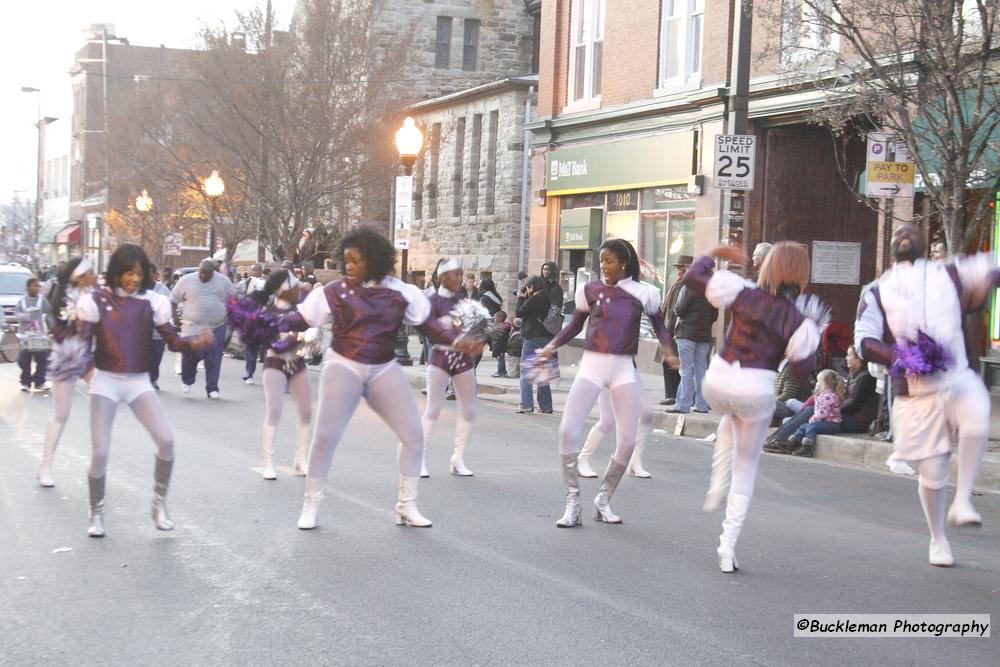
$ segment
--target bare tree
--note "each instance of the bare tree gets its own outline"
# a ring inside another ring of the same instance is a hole
[[[849,132],[857,121],[896,134],[906,143],[934,211],[939,216],[950,251],[960,252],[977,243],[988,230],[989,197],[970,198],[970,188],[994,192],[1000,185],[1000,42],[998,36],[1000,4],[994,0],[775,0],[759,12],[781,26],[779,43],[770,43],[768,51],[779,56],[785,73],[805,86],[817,86],[825,92],[826,103],[814,113],[814,119],[827,124],[837,133]]]

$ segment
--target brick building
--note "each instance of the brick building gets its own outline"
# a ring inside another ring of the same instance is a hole
[[[664,289],[672,282],[671,266],[680,255],[700,255],[722,238],[723,195],[713,184],[715,135],[726,133],[733,16],[729,0],[636,0],[626,3],[603,0],[554,0],[542,4],[538,112],[532,124],[532,197],[529,272],[539,271],[542,261],[554,259],[560,264],[566,288],[597,275],[597,248],[606,237],[626,238],[635,244],[642,260],[644,279]],[[754,26],[749,132],[757,136],[755,188],[748,194],[743,243],[748,252],[760,241],[797,240],[810,246],[815,264],[825,268],[810,288],[833,306],[835,319],[852,323],[861,285],[874,278],[879,223],[876,214],[860,204],[839,173],[829,131],[806,122],[810,111],[822,101],[822,93],[789,85],[777,56],[768,56],[774,39],[791,39],[759,11]],[[846,150],[846,172],[859,174],[864,167],[864,145],[853,140]],[[818,37],[794,33],[796,40]],[[832,267],[827,258],[840,257]]]

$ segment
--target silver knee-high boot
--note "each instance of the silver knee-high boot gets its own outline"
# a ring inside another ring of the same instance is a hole
[[[627,467],[611,459],[606,470],[598,493],[594,500],[594,517],[596,521],[615,524],[622,523],[621,517],[613,513],[610,506],[610,500],[616,489]]]
[[[720,537],[720,545],[717,550],[721,572],[730,573],[740,568],[735,556],[735,546],[744,524],[751,498],[742,494],[730,494],[727,501],[726,514],[723,523],[723,532]]]
[[[96,538],[105,537],[105,532],[103,521],[105,486],[106,476],[95,478],[88,475],[89,499],[90,508],[89,517],[88,536]]]
[[[412,527],[432,527],[432,522],[422,515],[416,506],[417,492],[419,481],[419,477],[409,477],[400,475],[399,480],[398,501],[395,507],[395,525],[402,525],[407,524]]]
[[[174,460],[166,461],[155,456],[154,483],[154,494],[152,504],[152,517],[158,530],[169,531],[174,529],[174,525],[168,513],[165,498],[168,491]]]
[[[314,478],[307,477],[305,481],[304,502],[297,525],[300,530],[310,530],[316,527],[316,523],[319,505],[323,498],[323,480]]]
[[[561,519],[556,522],[557,527],[564,528],[581,525],[580,489],[578,475],[578,453],[562,454],[562,469],[566,491],[566,501],[564,514]]]

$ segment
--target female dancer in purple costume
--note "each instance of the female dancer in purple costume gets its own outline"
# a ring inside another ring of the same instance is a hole
[[[732,319],[722,347],[712,359],[703,384],[705,395],[713,410],[723,415],[718,428],[713,458],[710,488],[704,506],[705,511],[714,511],[726,500],[726,513],[717,553],[721,572],[732,572],[739,567],[734,553],[754,489],[756,473],[765,435],[774,409],[774,382],[778,365],[786,357],[794,364],[792,373],[805,374],[812,365],[827,311],[815,298],[798,297],[798,302],[805,315],[793,300],[804,290],[810,276],[808,254],[802,244],[781,241],[773,246],[762,265],[757,285],[727,270],[713,271],[715,257],[746,264],[747,259],[741,250],[728,246],[719,246],[693,263],[683,278],[688,287],[704,295],[714,307],[730,309]]]
[[[570,323],[538,353],[544,360],[580,332],[586,320],[590,318],[579,369],[568,396],[559,430],[559,442],[567,500],[563,517],[555,523],[559,527],[573,527],[581,523],[577,467],[583,423],[602,391],[608,390],[616,423],[617,445],[595,500],[594,520],[610,523],[621,523],[622,519],[611,511],[610,502],[635,448],[643,398],[634,365],[634,356],[637,352],[642,314],[650,316],[665,358],[676,366],[677,360],[670,334],[666,331],[660,311],[660,295],[656,289],[639,281],[639,259],[631,244],[621,239],[605,241],[600,250],[602,280],[582,285],[576,291],[574,315]]]
[[[472,476],[473,472],[467,468],[464,462],[464,456],[475,417],[475,402],[477,389],[474,366],[475,359],[448,346],[436,345],[432,347],[427,367],[427,402],[422,418],[422,425],[425,448],[424,461],[436,421],[440,414],[449,380],[453,383],[458,405],[458,415],[456,420],[454,449],[450,462],[451,475]],[[457,258],[449,258],[438,263],[437,274],[439,286],[429,298],[431,305],[431,318],[442,322],[442,326],[450,326],[450,312],[462,297],[462,262]],[[421,472],[422,477],[429,477],[424,462]]]
[[[400,324],[418,326],[435,341],[450,344],[466,354],[479,354],[483,343],[456,338],[456,333],[442,328],[431,316],[430,302],[416,286],[404,283],[391,275],[396,253],[387,239],[373,229],[361,227],[342,237],[339,250],[346,278],[329,283],[322,289],[313,290],[295,313],[285,318],[288,328],[300,330],[332,321],[332,342],[321,374],[317,420],[310,452],[304,502],[297,526],[302,530],[314,529],[323,492],[322,488],[337,447],[361,398],[386,422],[400,440],[398,455],[399,483],[395,517],[397,525],[428,527],[432,523],[420,514],[416,502],[424,443],[418,408],[405,376],[395,360],[394,347],[396,331]]]
[[[181,338],[171,322],[171,307],[167,298],[152,291],[152,274],[148,257],[138,245],[122,244],[111,256],[107,270],[107,287],[81,297],[77,304],[80,337],[86,341],[95,340],[95,370],[90,386],[92,454],[88,475],[90,502],[90,521],[88,536],[104,537],[103,515],[106,473],[111,441],[111,432],[118,403],[125,401],[156,444],[152,516],[158,530],[172,530],[174,526],[168,514],[165,501],[174,462],[174,442],[172,428],[158,396],[149,379],[152,333],[155,327],[172,350],[201,348],[212,344],[211,334],[192,338]]]
[[[63,265],[58,274],[57,283],[50,296],[50,302],[54,323],[52,330],[54,342],[50,358],[48,375],[51,379],[54,410],[53,418],[46,430],[42,459],[37,476],[39,484],[44,487],[54,487],[51,471],[51,466],[55,451],[71,411],[72,395],[78,378],[89,380],[92,364],[88,343],[81,340],[77,335],[76,303],[79,298],[93,289],[96,284],[96,277],[89,260],[77,257],[70,260]]]
[[[298,410],[297,435],[297,445],[293,463],[293,470],[296,475],[306,476],[306,469],[311,427],[311,395],[304,357],[297,357],[291,361],[284,360],[273,348],[274,344],[285,337],[297,335],[285,332],[268,348],[264,362],[263,381],[266,415],[262,430],[263,457],[262,476],[264,480],[275,480],[276,476],[272,461],[278,426],[282,415],[286,388],[290,391]],[[270,275],[261,290],[252,295],[270,312],[278,314],[291,312],[299,301],[299,281],[285,269]]]

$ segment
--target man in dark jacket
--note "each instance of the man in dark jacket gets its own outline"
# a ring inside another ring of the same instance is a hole
[[[680,368],[680,383],[675,407],[668,412],[687,413],[693,409],[697,412],[709,412],[709,407],[701,391],[701,384],[707,368],[712,345],[712,326],[718,315],[717,309],[710,304],[705,297],[686,287],[681,287],[674,310],[677,317],[677,323],[674,334],[681,363]]]
[[[522,320],[521,330],[523,335],[522,358],[545,346],[553,337],[542,324],[549,312],[552,303],[545,289],[545,282],[541,276],[532,276],[527,283],[524,295],[518,298],[516,316]],[[520,382],[521,398],[516,413],[530,413],[534,411],[532,384],[526,381],[522,375]],[[553,410],[551,388],[547,385],[539,385],[537,393],[540,413],[551,414]]]
[[[688,255],[681,255],[673,266],[677,273],[674,281],[665,295],[661,305],[661,311],[664,315],[666,328],[673,336],[677,321],[677,317],[674,310],[680,290],[684,284],[682,280],[687,269],[693,262],[693,257]],[[672,367],[665,361],[661,361],[664,382],[665,398],[659,405],[675,405],[677,392],[680,382],[680,376],[678,370]],[[659,360],[659,348],[656,355]]]

